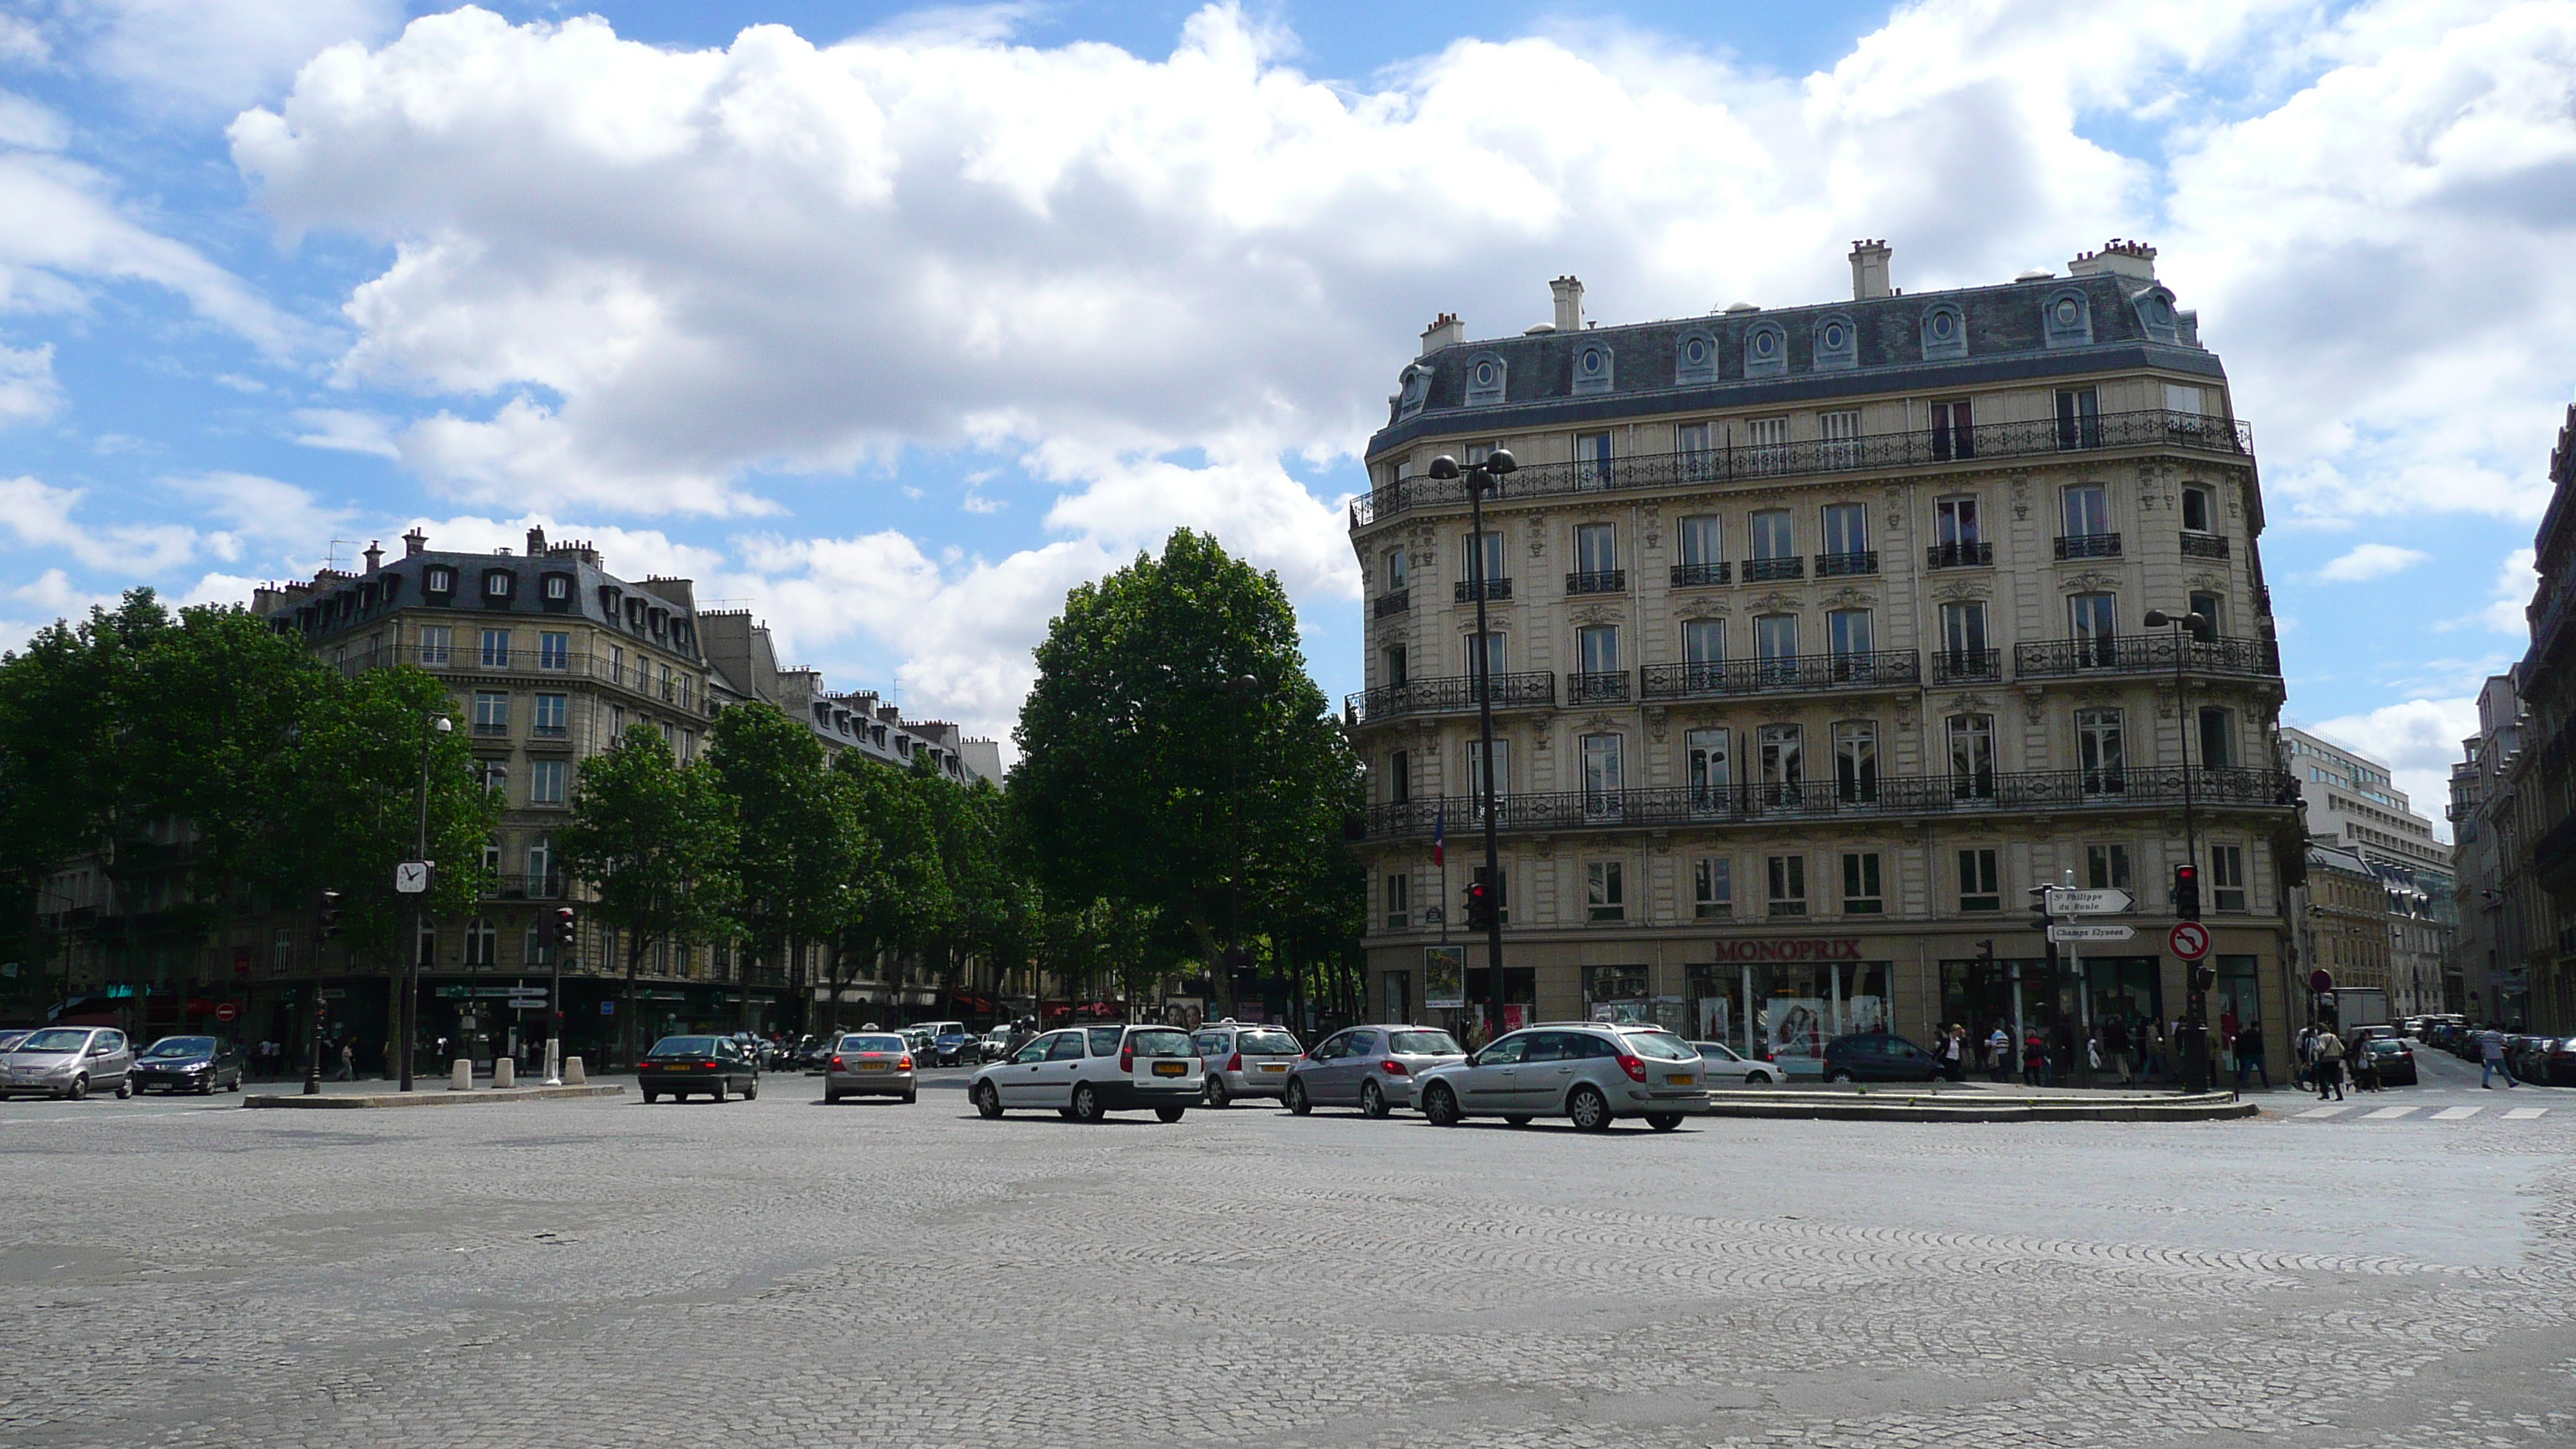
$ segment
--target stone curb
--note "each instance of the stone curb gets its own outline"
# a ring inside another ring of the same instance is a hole
[[[2260,1115],[2260,1104],[2215,1093],[2194,1096],[2097,1100],[2037,1098],[1949,1102],[1937,1099],[1893,1097],[1889,1099],[1845,1097],[1829,1100],[1788,1100],[1790,1093],[1749,1101],[1731,1093],[1718,1095],[1708,1115],[1737,1118],[1984,1123],[2101,1121],[2162,1122],[2248,1119]]]
[[[241,1105],[245,1108],[288,1109],[357,1109],[479,1104],[604,1097],[623,1094],[627,1089],[621,1084],[494,1089],[460,1092],[438,1089],[376,1094],[245,1094]]]

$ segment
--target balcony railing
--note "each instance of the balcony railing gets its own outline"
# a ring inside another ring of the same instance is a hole
[[[1968,430],[1918,430],[1842,439],[1721,448],[1559,464],[1528,464],[1501,479],[1491,501],[1504,502],[1580,492],[1695,486],[1746,479],[1884,469],[1967,460],[2058,454],[2066,450],[2054,419],[1984,424]],[[2172,448],[2204,453],[2250,454],[2250,427],[2240,422],[2193,413],[2142,409],[2090,419],[2079,439],[2103,448]],[[1348,513],[1351,527],[1364,527],[1413,508],[1465,504],[1464,479],[1410,477],[1354,500]]]
[[[1410,681],[1402,685],[1385,686],[1347,696],[1345,708],[1351,723],[1375,722],[1403,716],[1476,710],[1480,703],[1473,676],[1463,675]],[[1556,698],[1556,676],[1551,672],[1499,673],[1492,678],[1492,702],[1496,709],[1553,706]]]
[[[1785,658],[1647,665],[1640,672],[1640,694],[1647,699],[1680,698],[1916,686],[1921,682],[1916,650],[1844,654],[1806,655]]]
[[[1976,541],[1965,541],[1931,545],[1927,547],[1927,569],[1939,569],[1961,567],[1990,567],[1993,562],[1993,546],[1990,542]]]
[[[2122,555],[2121,535],[2116,532],[2060,536],[2055,540],[2055,557],[2060,561],[2114,557]]]
[[[2022,643],[2015,646],[2015,673],[2020,678],[2064,677],[2087,674],[2170,672],[2176,667],[2178,642],[2185,671],[2245,676],[2276,676],[2280,673],[2276,648],[2263,639],[2218,637],[2203,639],[2161,633],[2106,638],[2057,640]]]
[[[1565,577],[1565,590],[1568,595],[1589,594],[1622,593],[1626,591],[1625,570],[1605,570],[1601,571],[1569,572]]]
[[[1410,606],[1409,588],[1382,595],[1375,600],[1373,606],[1373,618],[1383,618],[1408,611]]]
[[[2227,559],[2230,555],[2229,539],[2221,535],[2185,531],[2180,537],[2180,551],[2183,556],[2210,559]]]
[[[1671,587],[1678,588],[1729,584],[1731,577],[1731,565],[1726,562],[1674,565],[1671,570]]]
[[[1879,556],[1875,549],[1851,552],[1820,554],[1815,557],[1816,576],[1820,578],[1861,575],[1873,575],[1879,572]]]
[[[530,676],[542,683],[578,679],[598,681],[645,697],[712,714],[719,708],[717,701],[693,688],[681,689],[682,678],[676,674],[668,685],[646,676],[636,664],[602,656],[546,650],[485,650],[468,643],[443,646],[418,644],[354,655],[340,664],[344,673],[352,674],[367,668],[403,663],[446,674]]]
[[[1991,648],[1982,650],[1937,650],[1932,655],[1933,682],[1937,685],[1976,681],[1993,681],[2001,678],[2001,650]]]
[[[1512,580],[1508,578],[1493,578],[1483,581],[1483,596],[1488,600],[1509,600],[1512,596]],[[1464,603],[1475,602],[1477,588],[1469,581],[1461,580],[1454,583],[1453,588],[1455,602]]]
[[[570,731],[568,725],[562,724],[537,723],[531,726],[531,737],[538,740],[564,740],[569,738]]]
[[[1625,671],[1570,673],[1567,677],[1567,699],[1569,704],[1626,702],[1630,697],[1630,675]]]
[[[2172,806],[2185,799],[2186,771],[2169,767],[2153,770],[1992,773],[1973,776],[1879,777],[1875,782],[1849,786],[1831,779],[1784,783],[1511,794],[1496,800],[1497,829],[1521,833],[1587,828],[1649,828],[1772,824],[1799,820],[1974,815],[1990,812],[2052,812]],[[2292,776],[2273,770],[2195,768],[2187,772],[2190,797],[2198,806],[2295,809],[2298,793]],[[1470,795],[1372,806],[1365,829],[1372,840],[1427,836],[1444,813],[1452,829],[1483,822],[1479,802]]]
[[[488,878],[481,893],[485,899],[558,899],[564,894],[564,878],[558,873],[540,874],[504,874]]]
[[[1794,580],[1804,578],[1804,560],[1800,556],[1749,560],[1745,562],[1744,577],[1746,582]]]

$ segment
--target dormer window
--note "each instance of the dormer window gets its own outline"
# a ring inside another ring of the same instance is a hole
[[[1407,367],[1401,375],[1398,408],[1399,417],[1408,418],[1418,414],[1426,404],[1431,378],[1430,369],[1418,365]]]
[[[1967,356],[1967,342],[1963,315],[1955,305],[1943,303],[1932,306],[1924,312],[1921,324],[1921,348],[1923,357],[1926,361],[1963,358]]]
[[[2093,341],[2088,300],[2082,290],[2064,289],[2051,294],[2043,304],[2043,344],[2050,348],[2087,345]]]
[[[1578,349],[1574,360],[1572,390],[1577,395],[1606,393],[1612,390],[1614,374],[1614,361],[1610,349],[1601,344],[1586,344]]]
[[[2171,345],[2179,342],[2179,328],[2171,294],[2159,285],[2141,293],[2134,303],[2141,327],[2150,341]]]
[[[1675,381],[1680,384],[1706,383],[1716,381],[1718,375],[1717,348],[1714,340],[1704,333],[1694,332],[1682,337],[1677,344],[1675,358]]]
[[[541,602],[547,610],[559,612],[569,609],[574,595],[574,579],[568,574],[550,573],[543,576],[541,583]]]
[[[1466,402],[1469,406],[1498,404],[1504,401],[1507,384],[1507,365],[1499,356],[1488,353],[1469,360],[1467,375]]]
[[[453,568],[434,566],[426,570],[424,587],[426,593],[433,595],[452,595],[457,584]]]
[[[664,635],[668,617],[665,611],[658,609],[651,609],[647,615],[649,631],[657,639]]]
[[[387,573],[381,576],[380,583],[383,602],[390,607],[399,597],[404,577],[399,573]]]
[[[515,577],[509,570],[487,570],[483,577],[482,592],[487,605],[502,605],[511,601],[515,586]]]
[[[1813,367],[1819,371],[1849,370],[1857,367],[1857,330],[1846,317],[1828,315],[1817,324],[1813,338]]]
[[[1747,332],[1744,343],[1745,373],[1747,377],[1784,376],[1788,369],[1785,331],[1775,321],[1757,324]]]

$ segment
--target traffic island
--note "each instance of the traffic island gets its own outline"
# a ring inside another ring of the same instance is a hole
[[[622,1095],[627,1090],[623,1084],[576,1085],[493,1088],[472,1091],[416,1090],[410,1093],[395,1091],[253,1094],[245,1094],[241,1105],[246,1108],[300,1109],[345,1109],[443,1106],[506,1103],[592,1098]]]
[[[1848,1121],[1900,1121],[1969,1123],[2103,1121],[2154,1122],[2234,1120],[2259,1116],[2260,1105],[2227,1092],[2190,1093],[2082,1092],[2071,1091],[2023,1095],[1978,1091],[1916,1091],[1900,1087],[1844,1090],[1722,1090],[1712,1093],[1711,1116]]]

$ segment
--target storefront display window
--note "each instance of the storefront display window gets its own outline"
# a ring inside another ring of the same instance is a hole
[[[1658,1026],[1688,1036],[1693,1018],[1687,1002],[1679,997],[1650,995],[1650,971],[1644,964],[1592,966],[1585,969],[1584,978],[1586,1013],[1589,1020]]]
[[[1819,1075],[1825,1044],[1840,1035],[1888,1029],[1890,965],[1886,962],[1758,962],[1690,967],[1691,996],[1687,1020],[1702,1039],[1723,1040],[1746,1055],[1775,1060],[1792,1074]]]

